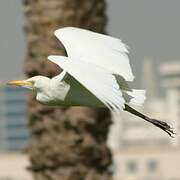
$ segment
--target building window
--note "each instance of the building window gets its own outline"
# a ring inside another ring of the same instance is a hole
[[[133,160],[131,160],[127,162],[127,171],[132,174],[132,173],[136,173],[138,168],[137,166],[137,162]]]
[[[22,89],[7,88],[1,90],[0,95],[1,100],[0,107],[0,142],[0,151],[5,151],[3,150],[10,151],[18,151],[25,147],[28,139],[29,137],[29,133],[26,126],[26,106],[25,91]]]
[[[157,168],[158,165],[156,160],[149,160],[147,165],[148,167],[148,171],[153,172],[154,172],[158,169]]]

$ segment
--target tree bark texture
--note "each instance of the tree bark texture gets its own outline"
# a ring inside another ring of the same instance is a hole
[[[111,180],[111,175],[108,170],[108,169],[111,164],[111,154],[106,144],[109,125],[111,124],[110,115],[109,111],[106,109],[93,109],[85,107],[58,107],[54,108],[40,105],[35,99],[34,94],[30,94],[28,100],[29,114],[29,126],[31,134],[31,139],[28,148],[28,152],[32,166],[28,168],[33,173],[35,180]],[[27,37],[27,56],[25,64],[25,71],[28,77],[39,75],[44,75],[50,77],[52,77],[60,72],[59,68],[54,64],[47,60],[46,61],[48,55],[64,55],[65,51],[61,43],[55,38],[53,33],[56,29],[67,26],[71,26],[80,27],[103,33],[104,31],[106,21],[105,10],[105,4],[104,0],[23,0],[23,4],[26,21],[25,30]]]

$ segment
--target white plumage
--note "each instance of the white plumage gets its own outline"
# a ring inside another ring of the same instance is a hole
[[[142,106],[142,105],[144,102],[146,98],[145,96],[146,92],[145,90],[139,90],[133,89],[132,92],[128,92],[126,93],[132,97],[132,98],[129,103],[131,105],[138,106]]]
[[[133,81],[134,77],[132,72],[127,54],[128,53],[127,46],[119,39],[105,35],[82,29],[70,27],[66,27],[55,31],[55,36],[62,42],[66,49],[68,56],[68,57],[73,58],[73,59],[78,61],[79,60],[91,63],[106,69],[107,70],[108,70],[113,74],[118,74],[124,77],[125,80],[129,81]]]
[[[117,83],[115,78],[110,72],[105,69],[88,62],[82,61],[81,60],[77,61],[72,59],[61,56],[49,56],[48,58],[53,62],[60,66],[62,68],[71,75],[90,91],[92,93],[101,101],[108,107],[111,109],[118,110],[118,109],[123,110],[124,108],[125,101],[123,97],[122,98],[122,93]]]
[[[37,76],[21,81],[11,81],[7,84],[24,87],[34,90],[37,94],[36,99],[40,102],[47,105],[78,106],[107,107],[111,110],[117,112],[124,110],[144,119],[149,122],[162,129],[170,135],[172,135],[173,131],[170,126],[166,123],[158,120],[152,119],[140,113],[127,104],[140,106],[144,103],[145,97],[145,90],[131,89],[128,84],[128,81],[133,81],[134,78],[127,53],[128,53],[127,46],[119,39],[105,35],[82,29],[70,27],[66,27],[55,31],[55,36],[62,42],[65,47],[68,57],[55,55],[47,57],[48,59],[62,68],[63,72],[57,76],[51,79],[43,76]]]
[[[124,105],[126,101],[123,96],[122,90],[118,84],[114,75],[122,76],[124,81],[133,81],[134,77],[132,72],[127,54],[128,53],[127,46],[119,39],[82,29],[70,27],[66,27],[55,31],[55,35],[63,44],[65,46],[68,58],[60,56],[49,56],[48,59],[60,66],[64,70],[75,78],[84,86],[91,92],[102,102],[111,109],[118,110],[123,110],[125,106]],[[134,100],[129,103],[136,105],[142,105],[145,99],[144,91],[140,91],[136,92],[137,97],[144,96],[138,101],[133,92],[129,92],[129,94]]]

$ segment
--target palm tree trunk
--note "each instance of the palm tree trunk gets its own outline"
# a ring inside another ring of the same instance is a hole
[[[34,99],[34,95],[30,93],[28,102],[29,108],[29,126],[31,134],[31,141],[28,147],[28,151],[31,163],[29,170],[31,170],[36,180],[110,180],[112,175],[108,172],[108,168],[111,163],[111,154],[106,144],[108,129],[111,122],[109,110],[101,109],[96,110],[84,107],[52,108],[43,106],[37,103]],[[26,31],[27,37],[28,51],[25,66],[25,71],[27,76],[44,75],[51,77],[60,72],[56,65],[46,60],[47,56],[51,54],[66,54],[61,44],[55,38],[53,34],[54,30],[66,26],[72,26],[81,27],[99,32],[104,32],[106,18],[104,13],[105,9],[105,4],[104,0],[53,0],[49,1],[41,0],[23,0],[24,10],[26,18],[25,33]]]

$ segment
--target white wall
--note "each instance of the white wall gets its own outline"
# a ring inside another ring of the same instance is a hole
[[[0,154],[0,180],[2,179],[3,180],[7,179],[10,180],[33,180],[32,176],[31,175],[26,169],[29,165],[29,161],[27,156],[26,155],[18,154]]]

